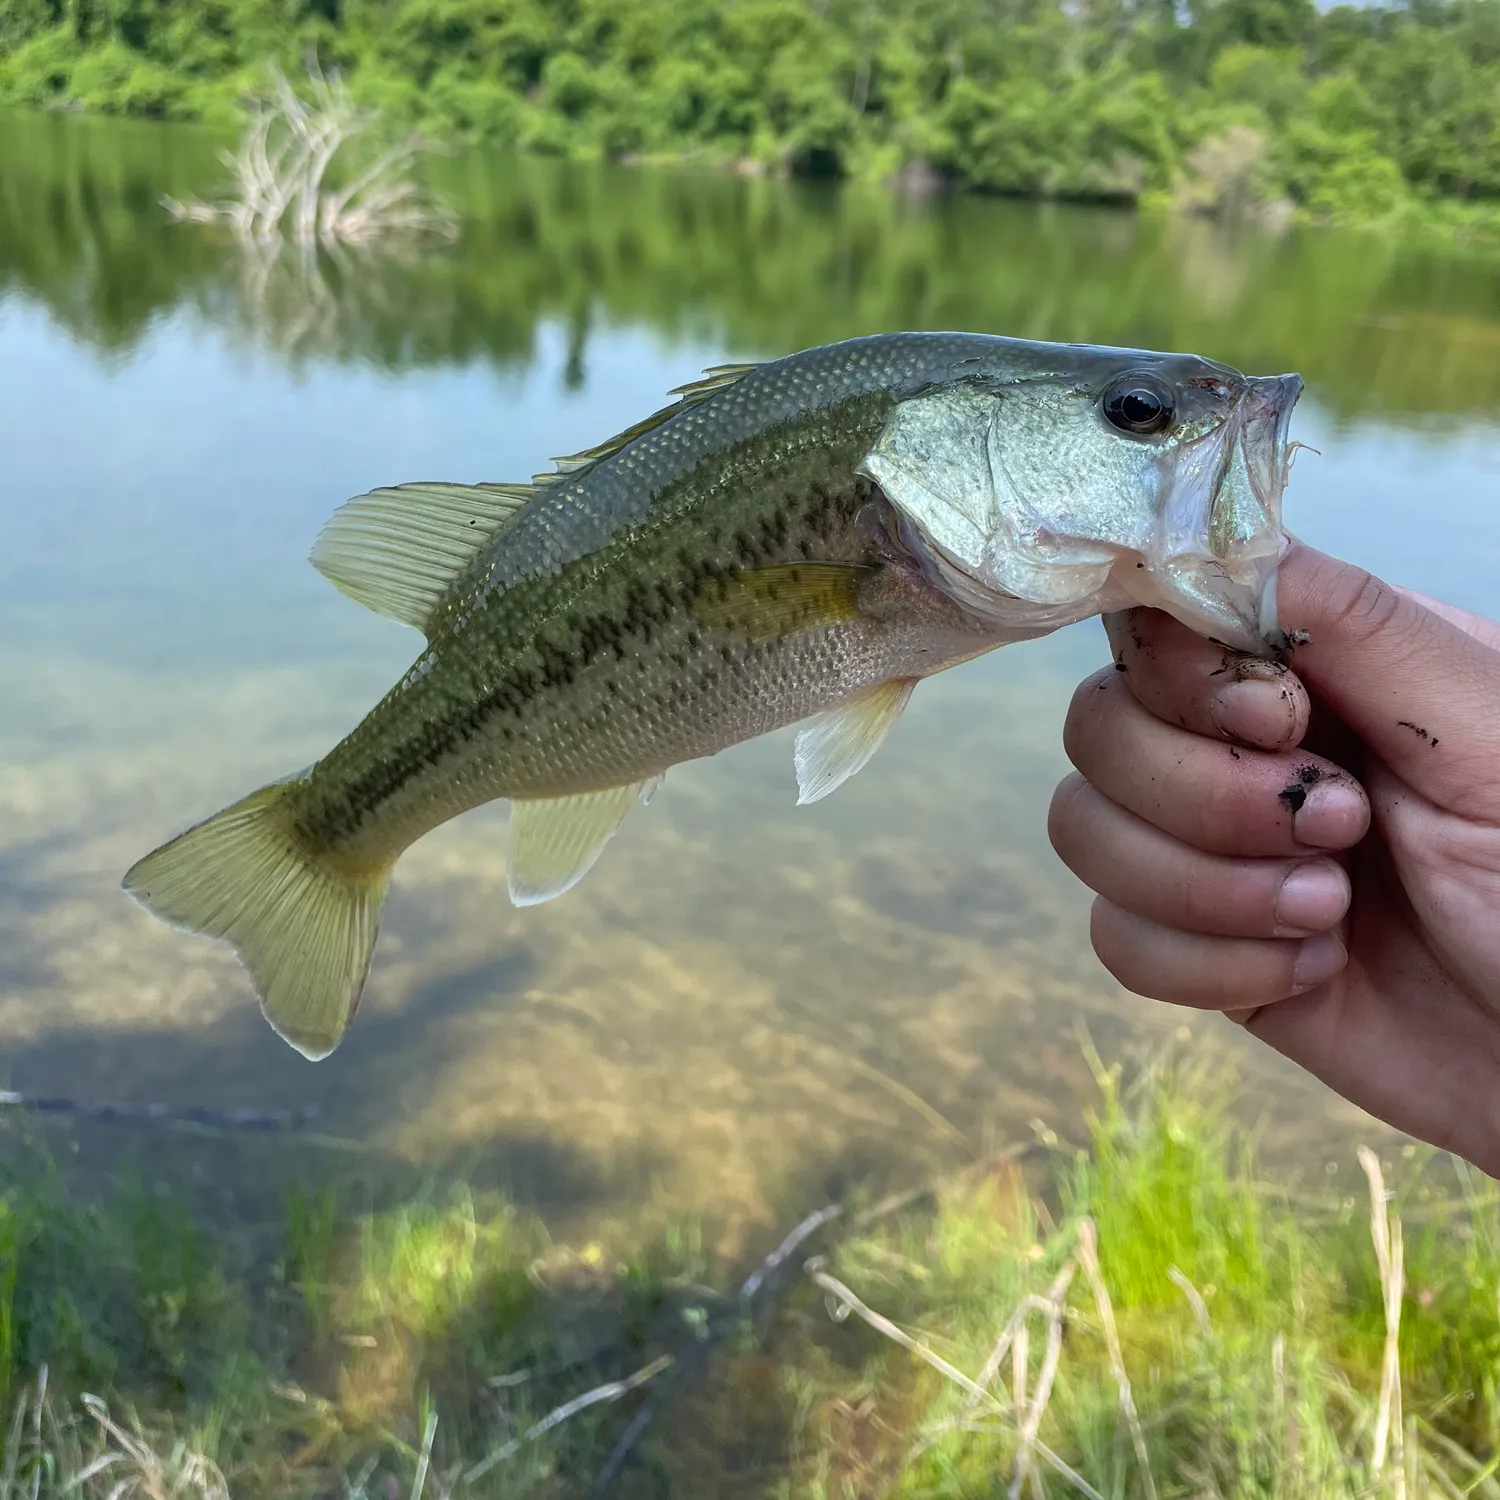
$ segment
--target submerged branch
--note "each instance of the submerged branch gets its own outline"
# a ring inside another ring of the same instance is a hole
[[[325,75],[315,62],[309,65],[309,99],[303,99],[278,69],[272,72],[269,97],[256,102],[238,151],[222,155],[232,174],[229,198],[217,203],[163,197],[163,206],[179,222],[222,223],[244,242],[272,245],[287,237],[302,246],[365,242],[392,235],[422,233],[454,238],[457,226],[452,213],[426,198],[413,176],[416,163],[429,148],[419,133],[408,134],[336,188],[327,182],[336,165],[348,159],[350,145],[373,128],[377,116],[358,108],[338,74]]]
[[[674,1357],[666,1353],[623,1379],[602,1384],[557,1407],[517,1437],[502,1444],[464,1474],[464,1483],[472,1484],[496,1466],[513,1456],[522,1446],[538,1438],[589,1407],[604,1402],[613,1402],[652,1379],[674,1363]]]

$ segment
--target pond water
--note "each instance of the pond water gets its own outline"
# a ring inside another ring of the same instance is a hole
[[[505,899],[503,807],[473,813],[424,839],[401,861],[361,1015],[332,1059],[309,1065],[271,1035],[232,957],[153,922],[118,890],[122,870],[172,832],[326,751],[415,656],[415,636],[340,597],[305,561],[318,527],[345,497],[404,479],[519,479],[630,424],[701,368],[884,329],[947,327],[1196,351],[1262,374],[1298,369],[1309,384],[1293,433],[1321,451],[1300,460],[1286,515],[1307,540],[1466,607],[1500,614],[1500,263],[1327,233],[1272,238],[1104,213],[468,156],[438,163],[441,185],[465,217],[456,246],[320,266],[249,260],[207,229],[168,224],[158,196],[212,190],[215,141],[189,129],[11,116],[0,127],[0,1084],[79,1100],[318,1110],[317,1130],[380,1158],[477,1173],[537,1207],[561,1233],[629,1234],[691,1214],[728,1257],[765,1248],[777,1228],[856,1181],[904,1182],[1045,1122],[1070,1137],[1087,1087],[1080,1026],[1109,1054],[1186,1026],[1226,1051],[1280,1148],[1314,1161],[1377,1128],[1216,1019],[1185,1016],[1123,994],[1087,944],[1087,896],[1050,853],[1043,828],[1069,692],[1107,653],[1096,621],[930,681],[872,765],[828,802],[797,810],[787,733],[678,769],[575,893],[523,912]],[[230,1193],[249,1146],[82,1124],[58,1131],[85,1168],[143,1148]],[[344,1171],[360,1155],[311,1144],[273,1149]]]

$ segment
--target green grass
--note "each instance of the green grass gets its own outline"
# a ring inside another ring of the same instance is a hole
[[[551,1243],[541,1223],[497,1197],[480,1199],[462,1187],[435,1189],[389,1207],[358,1203],[355,1192],[292,1190],[286,1201],[279,1253],[257,1260],[191,1220],[180,1204],[123,1179],[104,1203],[75,1202],[49,1157],[22,1146],[0,1194],[0,1394],[11,1423],[0,1438],[0,1500],[70,1495],[106,1497],[128,1475],[140,1494],[275,1496],[409,1493],[445,1493],[458,1476],[576,1393],[625,1375],[684,1321],[678,1302],[690,1305],[691,1237],[612,1266],[597,1245],[576,1253]],[[519,1441],[514,1455],[463,1492],[511,1497],[560,1493],[554,1471],[591,1451],[607,1406],[575,1418],[550,1442]]]
[[[81,1202],[39,1149],[20,1150],[0,1199],[0,1500],[59,1496],[582,1496],[641,1399],[614,1386],[642,1368],[661,1378],[662,1414],[614,1493],[929,1500],[1019,1495],[1305,1500],[1376,1495],[1500,1500],[1500,1209],[1493,1183],[1415,1147],[1374,1171],[1381,1214],[1405,1267],[1379,1266],[1364,1178],[1314,1165],[1307,1183],[1269,1180],[1219,1078],[1159,1059],[1127,1081],[1095,1060],[1098,1094],[1083,1148],[1048,1143],[1043,1164],[988,1163],[958,1175],[902,1214],[858,1219],[788,1282],[769,1327],[713,1342],[735,1326],[734,1298],[699,1285],[708,1273],[696,1233],[681,1229],[618,1263],[599,1246],[557,1246],[532,1214],[454,1186],[387,1202],[326,1189],[292,1191],[271,1257],[194,1222],[179,1202],[124,1179],[105,1202]],[[580,1392],[628,1395],[557,1415]],[[1400,1308],[1393,1341],[1383,1299]]]
[[[797,1474],[780,1488],[787,1499],[873,1494],[948,1500],[984,1495],[1085,1492],[1045,1463],[1027,1465],[1021,1433],[1042,1373],[1050,1325],[1061,1335],[1055,1374],[1036,1432],[1098,1494],[1314,1500],[1371,1495],[1500,1497],[1496,1396],[1500,1223],[1493,1186],[1413,1149],[1403,1159],[1391,1219],[1410,1218],[1400,1299],[1399,1384],[1381,1392],[1387,1333],[1368,1197],[1277,1189],[1257,1169],[1252,1136],[1221,1113],[1215,1081],[1159,1063],[1128,1087],[1102,1066],[1088,1149],[1058,1154],[1040,1196],[1012,1169],[945,1195],[936,1212],[842,1245],[830,1263],[834,1279],[964,1376],[980,1372],[1024,1297],[1039,1298],[1000,1365],[992,1399],[981,1403],[928,1362],[863,1327],[849,1331],[865,1350],[849,1375],[850,1351],[828,1341],[789,1378],[801,1422]],[[1072,1271],[1056,1313],[1044,1305],[1048,1285]],[[1124,1362],[1112,1363],[1106,1322],[1116,1325]],[[1090,1275],[1084,1237],[1096,1234],[1098,1279]],[[1126,1383],[1136,1418],[1122,1410]]]

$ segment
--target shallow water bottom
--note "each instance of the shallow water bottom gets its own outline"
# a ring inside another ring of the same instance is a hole
[[[1081,1102],[1092,1089],[1081,1040],[1090,1036],[1107,1058],[1188,1035],[1213,1047],[1242,1083],[1245,1110],[1267,1116],[1267,1151],[1313,1171],[1383,1130],[1223,1021],[1129,997],[1105,974],[1087,943],[1088,898],[1045,844],[1045,801],[1066,767],[1057,742],[1071,684],[1105,658],[1096,623],[983,660],[925,684],[876,762],[826,803],[795,810],[788,733],[674,771],[649,807],[636,810],[588,880],[559,902],[518,912],[506,900],[504,809],[485,808],[431,834],[401,860],[364,1004],[343,1046],[326,1062],[307,1064],[264,1026],[241,968],[224,949],[158,925],[116,892],[117,871],[169,829],[266,778],[269,754],[290,763],[323,725],[277,723],[276,706],[321,701],[329,721],[343,710],[319,667],[253,674],[231,692],[152,689],[152,724],[168,709],[184,720],[164,783],[159,751],[56,758],[28,792],[37,837],[10,854],[33,871],[28,902],[7,907],[0,1025],[21,1041],[8,1052],[10,1081],[28,1093],[193,1106],[316,1111],[306,1136],[188,1138],[161,1125],[83,1120],[46,1129],[81,1178],[101,1177],[130,1160],[243,1226],[276,1219],[286,1179],[454,1173],[539,1210],[558,1237],[628,1245],[686,1218],[703,1224],[707,1249],[729,1263],[761,1253],[780,1228],[851,1189],[903,1185],[1043,1128],[1079,1140]],[[232,723],[245,715],[273,732],[236,751]],[[87,791],[88,820],[69,826],[65,808]]]

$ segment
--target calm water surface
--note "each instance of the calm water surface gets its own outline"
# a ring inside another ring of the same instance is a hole
[[[1261,374],[1300,369],[1309,385],[1294,433],[1322,452],[1299,461],[1287,521],[1308,540],[1465,607],[1500,612],[1500,265],[1328,234],[1268,240],[1106,214],[977,202],[904,202],[884,195],[475,158],[441,163],[444,187],[468,217],[455,248],[316,268],[248,261],[204,229],[166,224],[157,197],[213,188],[213,142],[187,130],[7,117],[0,139],[0,1083],[79,1099],[319,1109],[319,1128],[386,1159],[454,1165],[507,1185],[566,1232],[633,1234],[660,1218],[700,1214],[725,1254],[739,1255],[852,1180],[906,1180],[1043,1120],[1074,1135],[1087,1083],[1077,1036],[1084,1024],[1105,1049],[1169,1036],[1185,1019],[1123,994],[1098,967],[1086,940],[1087,899],[1045,844],[1045,801],[1064,768],[1058,733],[1072,685],[1106,658],[1097,622],[930,681],[872,766],[825,804],[796,810],[789,734],[676,770],[577,892],[521,913],[504,896],[504,810],[487,808],[433,833],[401,861],[361,1016],[333,1059],[310,1066],[271,1035],[231,957],[155,924],[118,892],[119,874],[146,849],[247,790],[315,759],[349,728],[416,654],[416,637],[341,598],[304,561],[320,524],[348,495],[403,479],[518,479],[633,422],[702,367],[888,328],[947,327],[1195,350]],[[1229,1054],[1285,1150],[1339,1152],[1374,1126],[1219,1023],[1187,1020]],[[231,1183],[243,1150],[120,1129],[60,1132],[97,1164],[147,1140],[153,1159]]]

